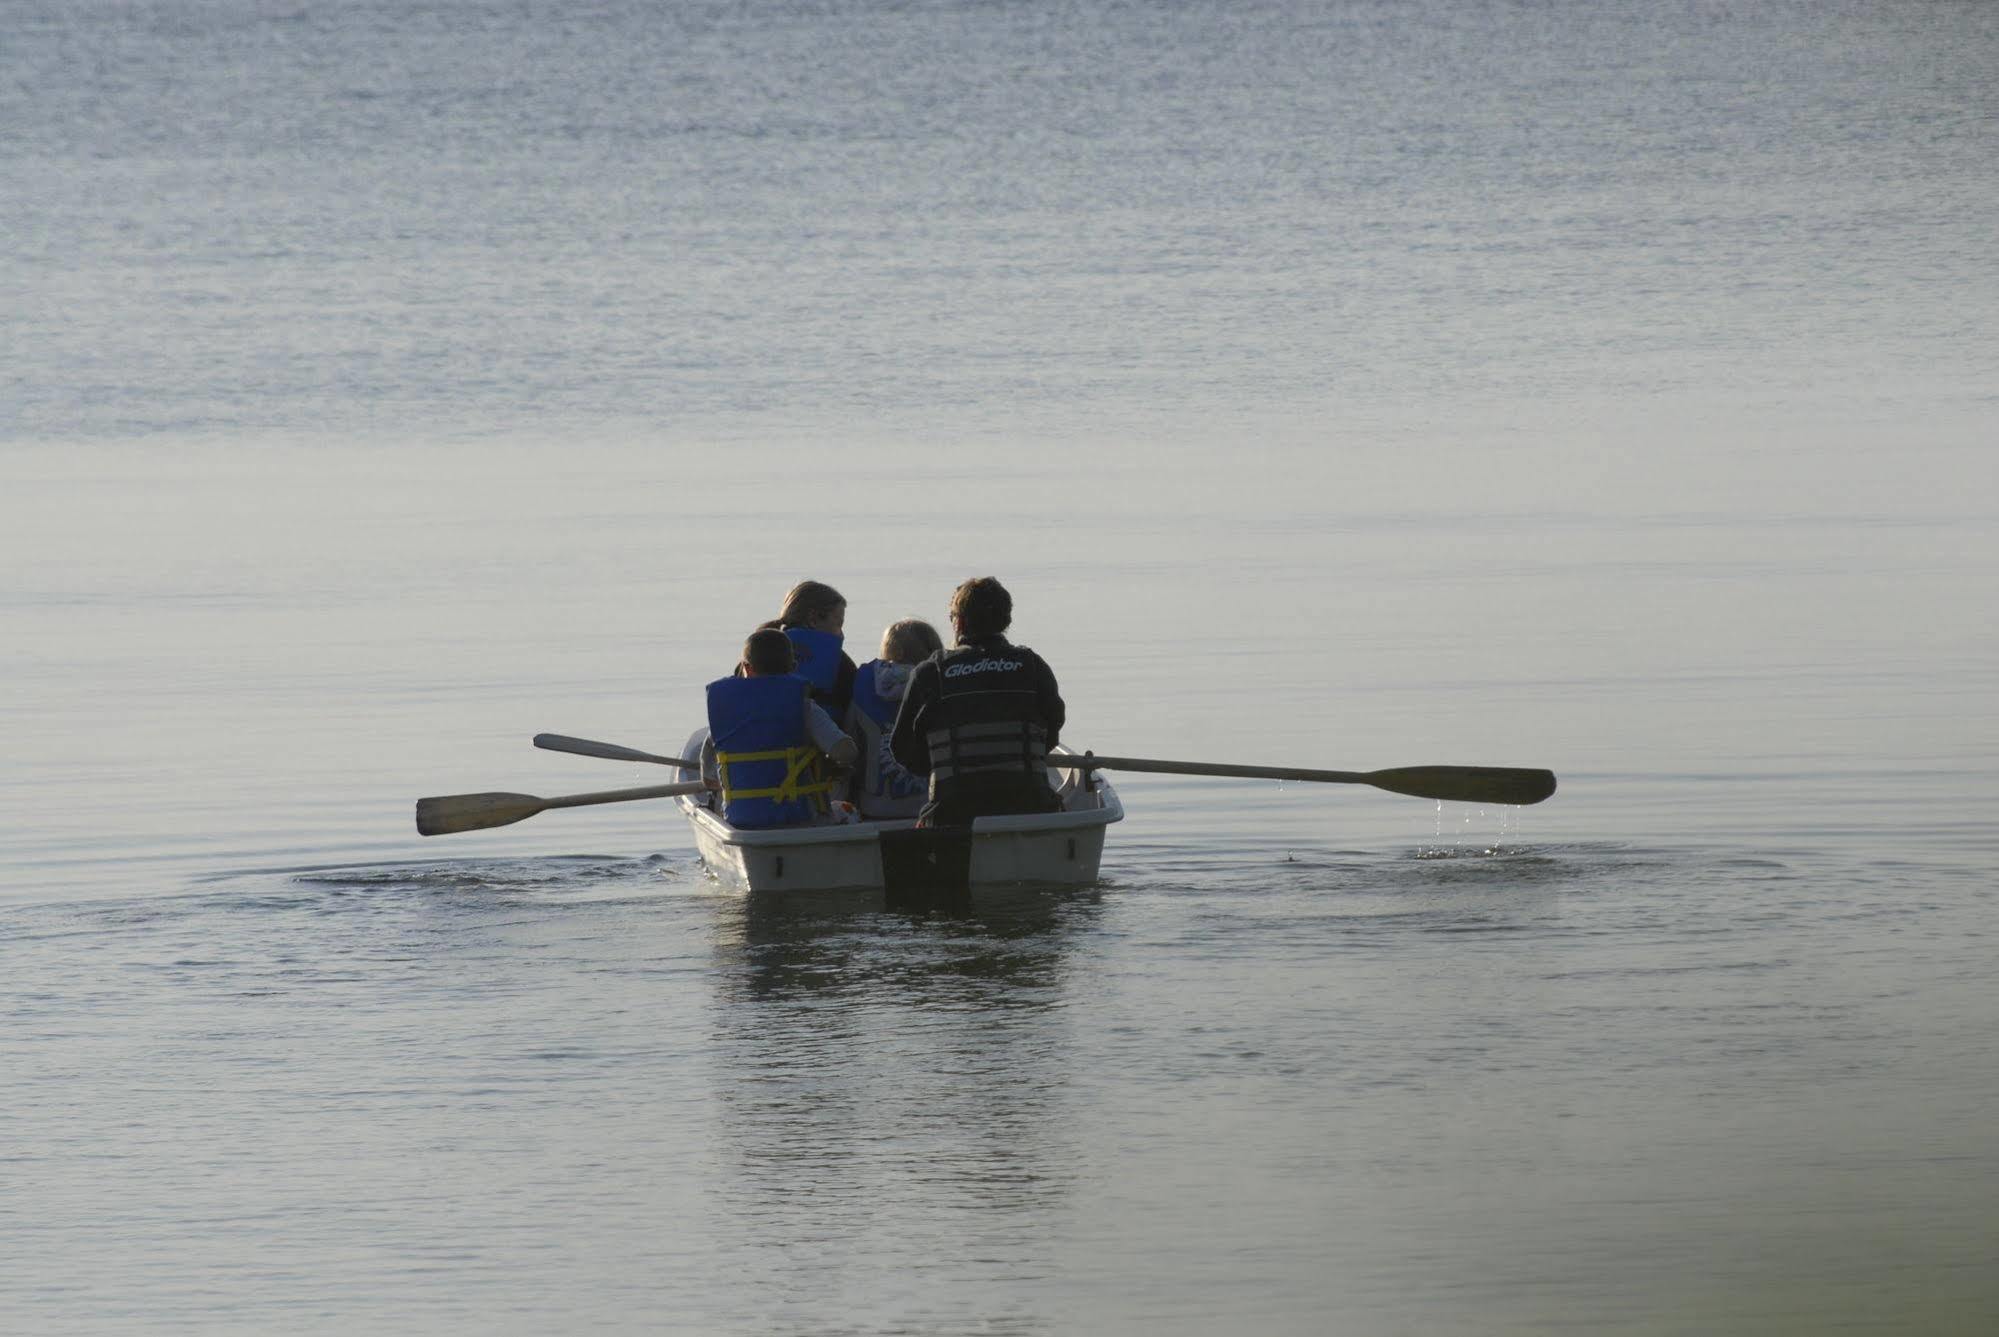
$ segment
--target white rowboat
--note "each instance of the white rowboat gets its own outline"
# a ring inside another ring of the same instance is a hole
[[[1076,769],[1050,773],[1064,806],[1060,812],[978,818],[967,832],[947,830],[916,832],[914,818],[743,831],[724,822],[713,794],[680,795],[676,799],[691,825],[699,856],[711,875],[728,887],[750,891],[909,888],[934,879],[940,891],[1024,883],[1082,885],[1097,880],[1107,826],[1125,815],[1116,790],[1100,770]],[[697,758],[708,735],[706,728],[694,732],[680,755]]]

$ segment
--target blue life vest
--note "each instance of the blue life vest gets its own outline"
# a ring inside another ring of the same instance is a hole
[[[811,742],[806,721],[809,685],[796,675],[725,678],[707,685],[709,732],[716,748],[725,819],[734,827],[755,829],[809,822],[823,810],[833,783],[821,777],[817,763],[821,755]]]
[[[817,692],[829,694],[836,688],[843,652],[843,637],[804,626],[785,627],[785,635],[792,641],[796,660],[795,674],[806,680]]]
[[[864,817],[915,816],[919,811],[927,794],[928,778],[912,774],[895,759],[890,748],[890,737],[901,702],[883,697],[877,689],[876,671],[884,661],[874,660],[862,665],[856,675],[848,732],[857,738],[861,762],[855,778],[854,799]]]

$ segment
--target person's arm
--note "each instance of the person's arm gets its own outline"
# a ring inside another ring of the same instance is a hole
[[[719,767],[716,747],[712,737],[704,738],[701,754],[701,777],[711,790],[720,790]]]
[[[927,776],[930,772],[929,745],[924,733],[922,716],[926,705],[939,691],[938,669],[934,661],[927,660],[917,666],[912,673],[890,734],[890,750],[896,761],[914,776]]]
[[[810,738],[814,745],[830,759],[835,767],[843,770],[852,768],[858,760],[858,748],[854,741],[838,726],[824,709],[816,704],[809,704],[807,711],[807,725]]]
[[[1060,732],[1066,722],[1066,706],[1060,694],[1056,678],[1046,662],[1037,655],[1038,673],[1037,695],[1046,731],[1046,744],[1051,750],[1058,744]]]

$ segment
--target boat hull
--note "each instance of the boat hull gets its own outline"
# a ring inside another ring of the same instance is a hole
[[[698,853],[709,874],[725,886],[744,891],[806,891],[891,888],[912,880],[910,850],[929,836],[905,836],[916,829],[914,819],[741,831],[725,822],[703,794],[676,799],[690,823]],[[934,836],[945,855],[939,885],[995,886],[1017,884],[1084,885],[1098,879],[1107,826],[1123,818],[1123,808],[1113,785],[1100,772],[1068,771],[1058,791],[1065,806],[1057,813],[977,818],[969,831],[939,832]],[[683,756],[697,756],[706,731],[692,737]]]

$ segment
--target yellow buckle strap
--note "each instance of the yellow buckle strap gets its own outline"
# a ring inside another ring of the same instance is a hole
[[[817,777],[816,764],[821,755],[815,747],[736,753],[716,753],[724,799],[768,798],[781,803],[801,798],[823,796],[831,793],[836,786],[831,779],[800,783],[808,775]],[[778,786],[753,789],[734,788],[730,783],[729,768],[733,762],[779,761],[787,763],[787,774]]]

